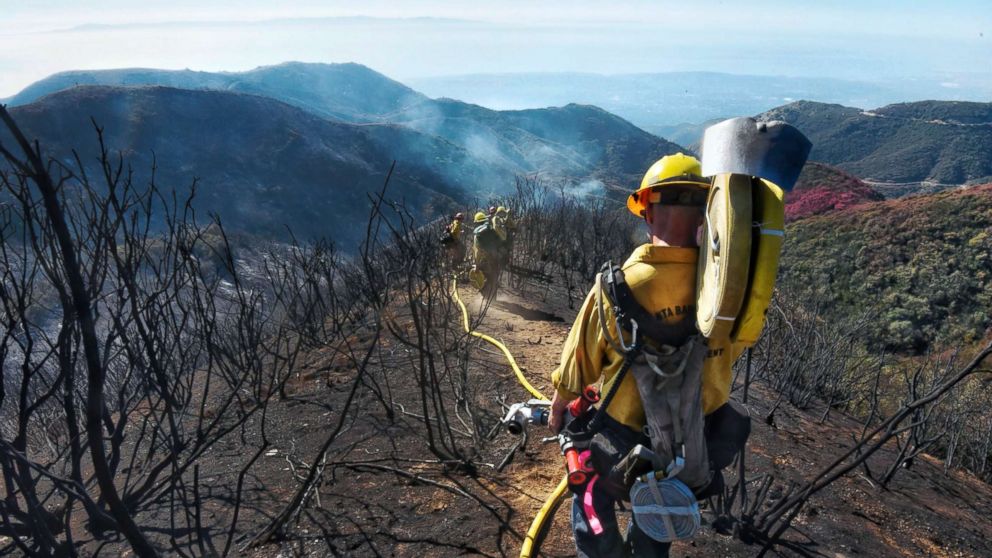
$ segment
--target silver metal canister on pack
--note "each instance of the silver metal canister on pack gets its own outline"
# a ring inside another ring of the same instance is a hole
[[[726,120],[707,128],[704,133],[702,145],[702,174],[709,177],[719,174],[728,173],[748,175],[765,179],[775,184],[785,191],[790,191],[795,185],[812,148],[812,143],[794,126],[782,121],[761,122],[749,117],[739,117]]]

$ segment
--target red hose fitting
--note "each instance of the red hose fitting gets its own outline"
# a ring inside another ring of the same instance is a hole
[[[574,448],[570,448],[565,451],[566,466],[568,481],[571,486],[579,486],[585,483],[587,479],[587,472],[584,468],[579,457],[579,452]]]
[[[598,388],[592,384],[584,388],[580,397],[573,400],[567,406],[568,410],[572,417],[577,417],[583,414],[594,404],[600,400],[600,396]]]

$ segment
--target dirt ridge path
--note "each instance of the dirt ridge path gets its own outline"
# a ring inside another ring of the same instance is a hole
[[[782,556],[871,557],[992,557],[992,488],[972,475],[954,470],[945,475],[942,461],[926,455],[896,477],[887,490],[882,490],[862,473],[843,478],[812,499],[787,536],[791,548],[780,547],[773,553]],[[749,475],[771,473],[783,482],[802,480],[831,461],[862,430],[859,422],[834,412],[822,423],[823,407],[801,411],[787,405],[779,406],[771,425],[762,420],[771,410],[778,396],[759,383],[751,388],[749,406],[754,418],[748,456]],[[476,330],[499,338],[513,354],[531,383],[550,397],[550,372],[559,363],[561,346],[578,309],[568,307],[560,293],[502,289]],[[531,494],[514,500],[518,523],[524,531],[564,470],[555,444],[539,444],[533,431],[526,449],[504,472]],[[676,543],[671,556],[705,556],[748,557],[756,555],[761,547],[746,545],[707,526],[700,537],[689,543]],[[553,529],[541,550],[548,556],[574,555],[569,524],[569,503],[565,503],[556,515]],[[877,471],[895,457],[892,451],[883,450],[868,463]],[[478,296],[467,296],[470,310],[478,310]],[[525,400],[529,395],[520,387],[514,400]]]

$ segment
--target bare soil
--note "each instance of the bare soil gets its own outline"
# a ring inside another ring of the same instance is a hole
[[[388,389],[397,403],[392,420],[383,405],[366,390],[329,457],[322,483],[285,539],[257,548],[240,548],[241,541],[278,513],[298,486],[297,480],[335,424],[355,373],[342,364],[326,372],[300,375],[292,383],[293,399],[275,402],[269,410],[266,433],[272,444],[247,475],[239,525],[232,544],[239,555],[263,557],[288,556],[517,556],[524,536],[534,516],[563,474],[563,464],[555,443],[540,443],[546,433],[532,427],[526,444],[502,472],[495,469],[519,440],[506,432],[498,432],[475,459],[476,470],[445,466],[426,450],[420,409],[407,406],[415,382],[401,358],[390,375]],[[962,557],[992,556],[992,489],[972,476],[954,470],[945,475],[941,461],[927,456],[900,473],[885,491],[859,471],[835,483],[813,498],[786,536],[787,545],[775,547],[772,554],[781,556]],[[800,411],[783,403],[770,424],[764,420],[777,396],[758,383],[751,386],[749,405],[754,421],[747,457],[749,476],[772,472],[782,485],[810,477],[848,447],[861,428],[857,422],[834,412],[821,423],[822,408]],[[574,293],[571,309],[565,293],[543,284],[524,283],[520,289],[502,288],[477,329],[503,340],[533,385],[545,395],[552,395],[549,379],[583,293]],[[195,543],[180,541],[186,534],[172,531],[178,543],[162,552],[201,555],[224,549],[238,474],[257,441],[233,435],[218,445],[199,469],[205,536]],[[501,353],[479,340],[469,372],[480,407],[495,424],[498,397],[507,404],[531,398],[517,382]],[[697,540],[674,546],[672,556],[754,557],[762,548],[716,532],[708,523]],[[542,550],[544,556],[574,556],[567,501],[558,511]],[[126,554],[124,544],[92,541],[83,554],[108,556]],[[170,532],[170,517],[143,513],[139,523]],[[471,312],[477,313],[481,302],[469,286],[459,288]],[[874,470],[881,470],[893,454],[885,449],[870,462]],[[312,366],[316,371],[333,359],[330,355],[315,354]],[[387,338],[383,343],[385,353],[402,354],[402,348]]]

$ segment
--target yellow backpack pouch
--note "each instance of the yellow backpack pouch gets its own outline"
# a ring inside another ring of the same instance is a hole
[[[754,344],[760,336],[773,292],[784,238],[784,193],[778,186],[764,179],[754,178],[752,184],[754,225],[752,229],[751,266],[751,274],[742,309],[731,333],[731,340],[736,343]]]

